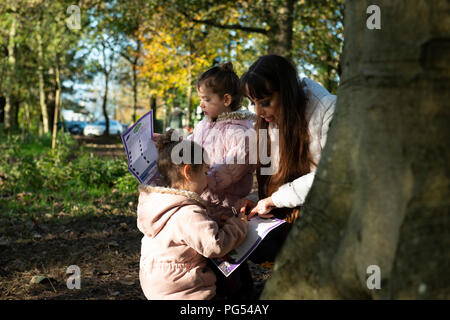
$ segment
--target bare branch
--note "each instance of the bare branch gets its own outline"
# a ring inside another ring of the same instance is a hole
[[[196,19],[192,17],[186,13],[182,11],[180,11],[180,13],[193,22],[207,25],[223,29],[236,30],[236,29],[241,30],[247,32],[251,32],[263,34],[267,35],[267,30],[262,28],[255,27],[251,27],[243,26],[239,24],[224,25],[216,22],[216,21],[210,19],[206,20],[202,20]]]

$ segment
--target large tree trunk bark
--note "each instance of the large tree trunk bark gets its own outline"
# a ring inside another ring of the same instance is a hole
[[[44,80],[44,59],[42,38],[41,31],[42,33],[41,27],[41,23],[38,19],[38,30],[37,34],[38,50],[38,57],[39,65],[38,67],[39,85],[40,103],[41,109],[43,129],[43,133],[45,134],[49,132],[49,123],[47,107],[45,99]]]
[[[299,299],[370,298],[403,299],[432,298],[449,299],[450,275],[448,271],[450,239],[449,151],[450,89],[450,61],[449,2],[445,0],[426,1],[422,0],[377,0],[376,4],[382,9],[381,31],[366,29],[366,1],[347,1],[345,16],[345,40],[342,64],[343,72],[335,115],[314,183],[297,223],[292,228],[275,264],[275,270],[262,295],[262,299]],[[368,289],[367,282],[369,275],[366,269],[372,265],[379,266],[381,273],[381,289]]]

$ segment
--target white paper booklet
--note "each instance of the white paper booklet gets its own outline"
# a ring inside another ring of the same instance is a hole
[[[158,158],[158,153],[155,142],[151,139],[153,136],[153,117],[152,110],[144,115],[134,124],[121,135],[124,146],[126,151],[129,171],[137,178],[140,183],[151,185],[155,185],[158,175],[156,163]]]
[[[254,251],[259,244],[270,231],[284,223],[286,221],[275,218],[263,219],[258,217],[254,217],[248,221],[248,230],[246,238],[242,244],[230,252],[225,257],[218,259],[211,259],[220,270],[227,277],[235,270],[238,268],[241,263],[245,261],[250,254]]]

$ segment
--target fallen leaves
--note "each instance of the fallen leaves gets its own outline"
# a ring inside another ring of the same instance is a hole
[[[8,246],[10,244],[10,240],[8,238],[4,237],[3,237],[1,238],[0,239],[0,247],[3,246]]]
[[[118,282],[124,285],[130,286],[136,284],[134,283],[136,282],[132,281],[121,280]]]
[[[118,245],[117,241],[111,240],[113,241],[109,241],[108,244],[109,247],[119,247],[119,243]]]
[[[120,223],[119,230],[122,231],[127,231],[128,229],[128,227],[127,223],[123,222],[124,223]]]
[[[50,285],[55,293],[56,293],[56,290],[53,284],[54,282],[56,285],[57,281],[53,278],[52,278],[45,276],[37,275],[39,276],[33,276],[30,281],[30,284],[35,285],[41,285],[46,286]]]

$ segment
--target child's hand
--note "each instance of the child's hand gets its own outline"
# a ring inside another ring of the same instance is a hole
[[[245,211],[243,212],[239,210],[238,212],[235,208],[236,207],[232,207],[232,212],[233,210],[234,217],[236,217],[243,221],[247,222],[247,217]]]
[[[256,207],[256,203],[253,201],[246,198],[243,198],[239,200],[235,204],[239,211],[245,214],[248,214],[249,211],[255,207]]]
[[[153,133],[153,135],[151,139],[156,142],[158,141],[161,135],[162,134],[157,133]]]
[[[246,224],[247,222],[247,216],[245,212],[239,212],[238,217],[240,220],[245,222]]]
[[[219,218],[219,226],[223,226],[226,222],[229,217],[230,216],[225,215],[227,214],[222,214]]]

